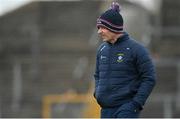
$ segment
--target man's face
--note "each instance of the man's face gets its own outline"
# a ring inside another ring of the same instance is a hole
[[[114,38],[116,34],[112,32],[106,28],[102,26],[99,26],[98,33],[101,37],[103,41],[108,42],[112,42],[110,41],[114,40]]]

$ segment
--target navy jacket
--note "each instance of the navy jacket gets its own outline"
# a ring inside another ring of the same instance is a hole
[[[132,101],[136,103],[140,106],[142,107],[150,94],[155,84],[155,70],[152,61],[146,48],[141,45],[132,39],[131,39],[127,33],[123,33],[125,34],[117,40],[114,44],[111,44],[107,42],[102,43],[98,49],[97,53],[96,62],[96,69],[94,77],[95,77],[95,91],[94,95],[97,101],[101,107],[114,107],[119,106],[125,103]]]

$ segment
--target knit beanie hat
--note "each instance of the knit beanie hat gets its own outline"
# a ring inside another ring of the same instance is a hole
[[[123,19],[120,13],[119,13],[121,9],[120,10],[120,6],[117,2],[113,2],[111,5],[110,9],[109,9],[102,14],[101,15],[97,20],[97,28],[99,29],[100,26],[104,27],[111,31],[115,33],[122,33],[123,31]]]

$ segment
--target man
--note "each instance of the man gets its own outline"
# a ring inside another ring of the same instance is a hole
[[[118,3],[113,3],[110,8],[99,17],[97,21],[98,34],[101,36],[104,42],[100,46],[97,52],[95,77],[95,90],[94,95],[98,103],[101,107],[101,118],[135,118],[139,117],[140,112],[143,108],[143,107],[155,84],[155,72],[153,64],[148,52],[147,49],[131,38],[129,36],[126,32],[123,31],[123,19],[119,11],[119,7],[120,8]]]

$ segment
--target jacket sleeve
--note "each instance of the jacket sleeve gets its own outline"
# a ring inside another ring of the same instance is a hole
[[[94,76],[95,82],[95,86],[94,97],[96,97],[95,94],[96,94],[96,90],[98,86],[99,82],[99,57],[98,53],[99,55],[99,50],[97,51],[96,60],[96,64]]]
[[[141,47],[138,47],[135,53],[136,60],[136,64],[135,62],[139,75],[139,80],[141,80],[140,86],[139,87],[137,93],[133,99],[133,101],[137,103],[138,103],[142,108],[145,103],[148,97],[152,91],[153,87],[155,86],[156,80],[155,68],[153,64],[152,60],[148,51],[143,46],[139,46]]]
[[[94,77],[95,79],[95,88],[97,88],[99,80],[99,64],[98,59],[99,61],[99,56],[97,54],[96,59],[96,65]]]

